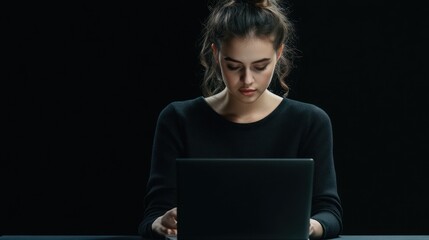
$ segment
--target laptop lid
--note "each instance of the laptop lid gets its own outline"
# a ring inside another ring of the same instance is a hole
[[[178,240],[268,240],[287,239],[304,240],[308,239],[309,223],[313,182],[313,159],[307,158],[282,159],[278,158],[224,158],[220,159],[206,158],[181,158],[176,161],[177,166]]]

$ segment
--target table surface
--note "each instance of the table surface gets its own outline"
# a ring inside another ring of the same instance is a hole
[[[146,240],[136,235],[120,235],[116,236],[112,235],[59,235],[3,235],[5,236],[0,236],[0,240]],[[334,239],[343,240],[397,240],[429,240],[429,235],[343,235]]]
[[[3,235],[5,236],[0,236],[0,240],[146,240],[138,236],[130,235],[131,236],[123,235],[117,235],[119,236],[109,235],[104,236],[102,235]],[[429,235],[343,235],[334,239],[341,240],[388,240],[429,240]]]

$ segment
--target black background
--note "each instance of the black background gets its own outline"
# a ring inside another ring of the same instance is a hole
[[[169,101],[192,98],[199,95],[200,68],[198,62],[196,41],[207,10],[205,1],[178,1],[157,3],[142,1],[131,3],[124,2],[102,3],[38,3],[2,4],[1,12],[1,118],[3,123],[1,128],[0,197],[0,234],[136,234],[143,210],[143,199],[148,172],[153,132],[158,113]],[[417,1],[297,1],[289,1],[298,36],[297,46],[301,56],[288,80],[292,89],[289,97],[316,104],[326,110],[331,117],[334,133],[334,148],[339,190],[344,206],[344,234],[428,234],[428,151],[429,147],[428,104],[428,19],[424,6]]]

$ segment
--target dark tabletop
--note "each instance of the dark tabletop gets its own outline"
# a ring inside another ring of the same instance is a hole
[[[132,235],[129,236],[125,235],[114,236],[114,235],[60,235],[3,235],[5,236],[0,236],[0,240],[151,240],[149,239],[144,239],[138,236]],[[334,239],[343,240],[429,240],[429,235],[344,235]]]

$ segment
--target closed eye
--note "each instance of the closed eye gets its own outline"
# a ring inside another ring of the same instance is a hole
[[[262,71],[266,69],[268,65],[263,65],[265,66],[261,66],[255,67],[256,70],[261,71]]]
[[[240,69],[240,67],[239,66],[235,66],[227,65],[227,68],[232,71],[235,71]]]

